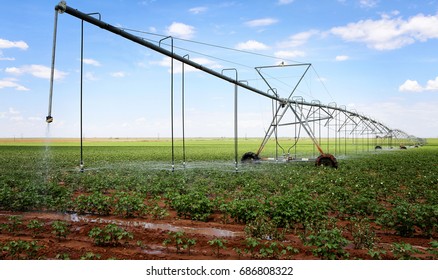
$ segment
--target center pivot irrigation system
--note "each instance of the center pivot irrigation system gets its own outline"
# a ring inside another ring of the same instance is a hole
[[[165,37],[156,44],[102,21],[99,13],[86,14],[67,6],[66,1],[61,1],[55,8],[55,17],[53,43],[48,114],[46,118],[47,123],[53,122],[52,111],[53,83],[54,79],[56,41],[58,14],[66,13],[82,20],[81,63],[81,118],[80,122],[81,136],[81,156],[80,167],[83,172],[82,133],[82,101],[83,57],[83,25],[84,21],[127,39],[171,58],[171,129],[172,151],[172,172],[175,166],[174,135],[174,113],[173,64],[174,60],[181,62],[184,68],[185,64],[218,78],[234,84],[234,156],[235,170],[238,171],[238,88],[242,88],[272,100],[272,118],[259,149],[255,152],[247,152],[241,157],[240,162],[254,162],[268,160],[287,162],[298,161],[309,161],[309,158],[299,158],[296,149],[300,134],[303,129],[313,143],[314,156],[315,164],[337,168],[338,164],[336,155],[347,155],[347,143],[369,148],[371,142],[375,149],[392,148],[397,145],[401,148],[423,144],[424,140],[417,138],[397,129],[392,129],[380,122],[351,110],[347,110],[345,106],[339,106],[335,103],[323,104],[317,100],[309,102],[294,94],[311,66],[307,63],[293,64],[283,64],[271,66],[254,67],[258,74],[268,87],[266,92],[249,85],[247,81],[239,81],[238,72],[236,68],[228,68],[218,72],[190,60],[188,55],[180,56],[174,52],[173,38],[171,36]],[[287,98],[280,97],[277,93],[277,89],[272,85],[265,71],[282,67],[302,67],[303,72]],[[295,134],[292,145],[287,149],[280,144],[278,137],[278,129],[284,126],[294,126]],[[275,157],[271,158],[262,157],[261,154],[271,137],[275,137]],[[186,165],[185,150],[184,119],[184,87],[183,89],[182,101],[183,107],[182,113],[183,143],[183,165]],[[164,49],[161,45],[163,40],[171,40],[171,50]],[[231,71],[235,74],[233,78],[223,74],[227,71]],[[92,15],[99,15],[98,19]]]

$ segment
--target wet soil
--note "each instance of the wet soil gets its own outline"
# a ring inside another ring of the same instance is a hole
[[[201,222],[178,218],[173,212],[163,220],[155,220],[140,218],[124,218],[113,216],[79,215],[75,213],[32,212],[13,212],[1,211],[0,216],[0,245],[15,240],[36,241],[39,247],[36,253],[29,256],[26,251],[13,255],[4,250],[0,254],[0,259],[80,259],[85,257],[102,259],[157,260],[226,260],[249,259],[293,259],[304,260],[321,259],[312,254],[312,248],[304,245],[300,237],[300,230],[286,233],[284,239],[281,243],[282,248],[293,247],[295,252],[267,256],[246,252],[244,225],[233,223],[224,224],[219,216],[207,222]],[[419,252],[411,256],[421,259],[432,259],[437,257],[427,251],[430,246],[431,238],[420,234],[407,238],[397,236],[392,232],[386,231],[374,226],[378,242],[374,246],[387,253],[380,256],[384,259],[394,259],[391,249],[392,244],[403,242],[411,244]],[[101,246],[95,245],[92,238],[87,235],[93,227],[103,227],[108,224],[115,224],[133,234],[133,239],[121,242],[113,246]],[[186,238],[197,240],[195,245],[188,249],[177,250],[174,244],[165,245],[165,240],[169,239],[169,232],[184,231]],[[52,225],[54,221],[66,221],[69,226],[69,232],[66,238],[57,238],[53,232]],[[348,259],[371,259],[367,249],[356,249],[350,244],[344,248],[349,254]],[[43,223],[43,227],[37,234],[27,227],[30,221],[35,219]],[[13,215],[20,215],[22,223],[18,225],[14,231],[8,230],[12,222],[8,219]],[[226,248],[219,248],[219,252],[208,242],[215,239],[222,239]],[[351,241],[353,237],[345,230],[344,237]],[[348,222],[340,222],[339,227],[348,227]],[[260,240],[262,244],[269,240]]]

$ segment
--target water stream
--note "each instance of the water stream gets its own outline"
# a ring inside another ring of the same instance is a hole
[[[244,236],[244,232],[237,232],[215,228],[199,227],[201,228],[182,226],[178,226],[167,223],[152,223],[134,219],[130,220],[126,219],[120,219],[116,217],[102,217],[90,215],[80,215],[76,213],[63,213],[41,212],[27,212],[22,214],[24,217],[35,218],[57,220],[62,220],[74,223],[79,222],[103,224],[114,224],[120,226],[134,227],[147,229],[169,231],[175,232],[182,231],[188,234],[197,234],[215,237],[235,237]],[[1,213],[0,215],[7,215]]]

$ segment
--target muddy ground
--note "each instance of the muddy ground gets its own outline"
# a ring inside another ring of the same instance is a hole
[[[224,224],[219,217],[208,222],[200,222],[177,218],[174,213],[162,220],[153,220],[138,218],[123,218],[112,216],[79,215],[74,213],[31,212],[9,212],[1,211],[0,216],[0,225],[2,225],[0,236],[0,243],[3,247],[0,259],[90,259],[169,260],[212,260],[265,259],[291,259],[304,260],[321,259],[312,254],[312,247],[303,245],[299,229],[296,233],[292,231],[287,232],[284,239],[279,246],[284,250],[288,247],[294,249],[267,255],[260,254],[259,247],[251,253],[245,243],[246,236],[244,230],[245,226],[233,223]],[[391,250],[392,244],[404,242],[411,244],[418,253],[410,254],[412,258],[426,259],[433,259],[437,257],[429,252],[431,238],[417,234],[412,237],[406,238],[397,236],[393,233],[380,229],[376,224],[375,229],[377,243],[375,245],[376,251],[386,251],[379,256],[383,259],[396,259]],[[102,228],[109,224],[115,224],[133,234],[133,239],[124,240],[114,245],[96,245],[89,235],[90,230],[95,227]],[[166,240],[171,239],[169,233],[183,231],[185,240],[190,239],[195,240],[195,244],[189,249],[184,247],[177,250],[175,240],[166,245]],[[13,253],[10,248],[5,250],[5,246],[14,240],[35,241],[38,247],[35,251],[31,248]],[[355,249],[352,243],[343,248],[349,254],[348,259],[372,259],[367,249]],[[64,237],[58,238],[53,232],[52,225],[54,221],[64,221],[68,223],[68,234]],[[43,223],[43,227],[36,233],[27,226],[31,220],[35,219]],[[218,248],[210,244],[212,240],[223,240],[224,247]],[[13,225],[9,217],[13,215],[20,215],[20,222]],[[344,236],[349,240],[353,240],[348,231],[344,231]],[[348,222],[338,225],[347,229]],[[271,242],[268,240],[260,240],[260,243]]]

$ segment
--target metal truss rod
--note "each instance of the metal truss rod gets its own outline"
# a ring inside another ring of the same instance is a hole
[[[253,87],[245,83],[222,74],[195,62],[187,58],[174,53],[170,51],[145,40],[142,38],[134,35],[107,23],[66,5],[64,1],[61,1],[55,8],[56,11],[60,13],[66,13],[96,26],[134,42],[148,48],[186,64],[221,79],[258,94],[274,100],[278,101],[282,104],[291,103],[296,103],[307,106],[315,106],[315,103],[307,102],[303,100],[297,101],[291,100],[287,98],[282,98],[275,94],[269,94],[269,93]],[[321,105],[327,109],[339,110],[354,116],[358,116],[367,120],[373,121],[383,126],[389,130],[390,129],[380,123],[354,112],[334,107],[333,106]],[[301,64],[307,66],[310,64]]]
[[[176,54],[161,47],[147,41],[140,37],[136,36],[121,29],[111,25],[101,20],[99,20],[66,5],[65,2],[60,2],[54,9],[60,13],[66,13],[94,25],[134,42],[167,56],[189,65],[195,68],[241,87],[261,95],[278,101],[285,102],[285,99],[280,98],[269,94],[256,88],[250,86],[235,79],[229,77],[179,55]]]

